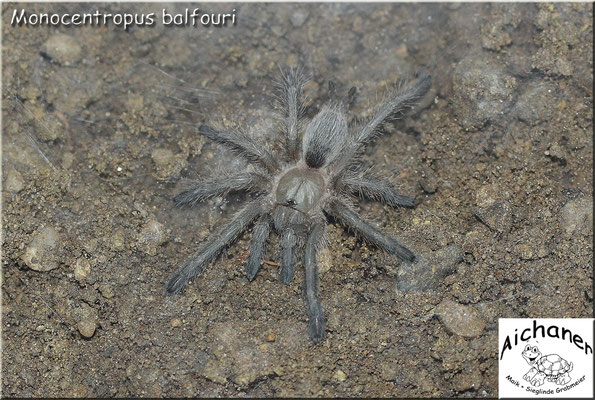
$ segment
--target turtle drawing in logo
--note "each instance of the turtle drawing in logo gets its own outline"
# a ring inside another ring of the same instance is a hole
[[[533,386],[542,386],[545,380],[556,383],[558,385],[563,385],[570,382],[571,378],[569,374],[573,368],[573,363],[566,360],[556,354],[543,355],[536,346],[527,345],[522,353],[523,357],[532,368],[522,377]]]

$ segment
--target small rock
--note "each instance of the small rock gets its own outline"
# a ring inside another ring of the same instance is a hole
[[[272,332],[271,332],[266,336],[265,340],[268,342],[275,342],[276,339],[276,335]]]
[[[90,268],[91,268],[90,264],[88,260],[84,258],[79,258],[76,262],[74,270],[74,276],[77,281],[81,283],[84,283],[90,272]]]
[[[185,157],[181,154],[177,156],[169,148],[155,148],[151,153],[152,159],[156,167],[155,176],[159,179],[166,179],[179,173],[185,164]]]
[[[422,256],[418,256],[418,260],[414,263],[402,263],[397,274],[397,289],[407,291],[419,291],[435,289],[447,276],[456,272],[456,265],[463,260],[463,254],[461,249],[453,245],[451,245],[433,252],[428,258]]]
[[[578,232],[588,233],[592,231],[593,223],[593,199],[582,197],[570,201],[561,209],[560,218],[561,223],[567,234],[572,234]]]
[[[14,169],[10,169],[6,174],[5,189],[6,190],[13,193],[17,193],[21,191],[24,187],[24,181],[22,175],[18,171]]]
[[[555,87],[549,83],[538,80],[528,84],[519,97],[510,114],[525,122],[535,125],[547,119],[551,114],[556,100],[560,97],[555,95],[556,91]]]
[[[164,226],[159,222],[155,220],[150,220],[145,224],[140,233],[139,242],[142,244],[148,245],[154,247],[161,245],[165,240]]]
[[[454,386],[455,390],[459,392],[463,392],[471,389],[476,390],[481,386],[482,382],[482,376],[479,368],[471,368],[468,370],[466,370],[455,376],[454,381]]]
[[[65,152],[62,157],[62,167],[66,170],[72,169],[71,168],[75,160],[74,155],[70,152]]]
[[[342,370],[338,369],[337,369],[334,374],[333,377],[334,380],[338,382],[344,382],[346,379],[346,375]]]
[[[545,153],[545,155],[551,159],[551,160],[559,163],[564,166],[567,164],[566,156],[565,152],[562,147],[558,144],[554,143],[549,146],[549,148]]]
[[[460,61],[455,68],[453,78],[454,101],[456,105],[454,109],[458,122],[467,129],[478,128],[487,122],[501,117],[510,107],[514,98],[515,90],[517,83],[514,77],[505,73],[505,68],[493,62],[477,57],[473,54]]]
[[[99,290],[104,298],[110,299],[111,298],[114,296],[114,293],[111,287],[112,286],[110,286],[106,284],[102,284],[99,286]]]
[[[480,317],[478,312],[473,307],[460,304],[450,300],[444,300],[436,307],[435,312],[448,331],[453,334],[464,337],[477,337],[482,335],[486,325],[484,320]]]
[[[438,185],[436,177],[434,173],[431,169],[427,168],[428,169],[424,169],[421,179],[418,181],[421,187],[426,193],[431,194],[435,193],[437,191]]]
[[[38,135],[39,139],[44,142],[52,142],[64,136],[64,127],[62,123],[55,115],[51,114],[46,114],[45,110],[39,112],[43,112],[43,117],[35,119],[35,123],[40,129]]]
[[[109,242],[111,245],[112,250],[117,251],[115,252],[121,251],[125,249],[125,234],[122,230],[118,230],[109,236]]]
[[[498,200],[489,206],[483,207],[476,207],[473,214],[491,230],[501,234],[508,231],[512,223],[512,216],[510,204],[505,200]]]
[[[58,267],[58,264],[52,252],[57,246],[59,239],[59,233],[52,227],[44,227],[36,233],[30,245],[26,249],[24,253],[21,257],[21,261],[32,270],[44,272],[49,271]]]
[[[144,99],[142,96],[135,94],[129,94],[127,99],[125,103],[126,107],[129,112],[141,112],[144,106]]]
[[[503,28],[500,24],[488,24],[482,26],[482,37],[481,35],[482,42],[482,46],[487,49],[498,51],[504,47],[508,46],[512,43],[512,39],[510,35]]]
[[[94,335],[96,328],[96,323],[94,318],[90,317],[88,317],[78,322],[77,327],[81,335],[86,338],[90,338]]]
[[[500,188],[496,185],[484,185],[479,188],[476,193],[475,198],[476,205],[479,207],[488,207],[494,204],[497,200],[500,193]]]
[[[275,25],[271,27],[271,30],[276,37],[278,37],[284,35],[285,31],[283,27],[279,25]]]
[[[401,45],[396,48],[395,53],[398,57],[403,58],[409,57],[408,56],[408,49],[406,44],[404,43],[401,44]]]
[[[173,328],[180,327],[182,325],[182,321],[178,318],[175,318],[170,321],[170,326]]]
[[[237,385],[243,388],[247,388],[251,384],[256,381],[260,378],[260,374],[255,371],[251,370],[242,370],[239,374],[232,377],[232,381]]]
[[[174,155],[172,151],[166,148],[156,148],[151,152],[151,156],[155,164],[159,167],[168,165],[171,161],[173,159]]]
[[[211,359],[207,363],[202,371],[202,376],[207,379],[213,382],[221,384],[226,384],[227,380],[225,376],[225,370],[219,361]]]
[[[43,48],[44,51],[49,57],[63,65],[72,65],[80,61],[82,53],[81,48],[74,38],[68,35],[59,33],[52,36],[44,43]]]
[[[290,18],[290,20],[293,26],[297,28],[298,27],[302,26],[308,17],[308,13],[306,11],[300,10],[296,10],[298,11],[293,12]]]
[[[473,210],[476,217],[493,231],[503,233],[509,230],[512,223],[512,215],[510,205],[506,199],[508,195],[496,184],[482,186],[476,193],[476,203],[477,207]]]
[[[517,245],[515,249],[517,254],[519,254],[520,259],[525,260],[530,260],[534,259],[534,255],[533,248],[529,245],[525,243],[524,243]]]

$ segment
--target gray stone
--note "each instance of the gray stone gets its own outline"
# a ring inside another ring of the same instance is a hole
[[[488,206],[482,207],[476,207],[474,210],[474,215],[490,229],[501,234],[509,231],[512,223],[512,218],[511,207],[508,201],[504,200],[499,200]]]
[[[21,257],[21,261],[28,267],[33,270],[43,272],[49,271],[58,267],[58,263],[55,256],[52,254],[59,241],[59,233],[52,227],[44,227],[36,233],[30,245],[26,248],[24,253]]]
[[[72,36],[60,33],[52,36],[44,43],[43,48],[46,54],[54,60],[64,65],[73,65],[80,61],[82,55],[82,51],[80,46]]]
[[[435,312],[448,331],[453,334],[464,337],[474,337],[481,336],[485,328],[486,324],[484,320],[479,315],[476,309],[470,306],[465,306],[450,300],[444,300],[436,307]]]
[[[508,75],[494,63],[489,62],[473,54],[459,62],[454,71],[453,78],[454,102],[457,106],[453,109],[460,125],[468,129],[479,128],[487,122],[502,117],[511,106],[513,98],[514,90],[517,85],[516,79],[512,76]]]
[[[298,27],[302,26],[308,17],[308,13],[302,10],[298,10],[291,14],[290,20],[292,24],[294,27]]]
[[[579,232],[586,233],[592,231],[593,221],[593,200],[590,198],[582,197],[570,201],[561,209],[560,218],[561,223],[567,234],[571,234]]]
[[[407,291],[419,291],[435,289],[442,281],[445,277],[456,272],[456,266],[463,258],[462,251],[457,246],[451,245],[433,252],[428,258],[418,255],[416,263],[411,263],[403,262],[397,274],[397,289]]]
[[[522,93],[519,97],[512,111],[512,115],[523,121],[533,125],[549,118],[556,101],[559,101],[559,96],[556,95],[554,87],[549,83],[539,80],[528,84],[524,89]]]
[[[10,169],[6,174],[5,189],[10,192],[17,193],[21,191],[24,187],[24,180],[22,176],[18,171],[14,169]]]
[[[85,282],[90,272],[91,267],[89,262],[87,259],[83,258],[79,258],[76,262],[74,269],[74,275],[75,279],[81,283]]]
[[[94,335],[96,328],[96,323],[94,318],[92,317],[88,317],[83,319],[77,323],[77,328],[82,336],[86,338],[90,338]]]

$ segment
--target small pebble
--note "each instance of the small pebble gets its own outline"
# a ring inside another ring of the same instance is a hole
[[[275,26],[272,26],[271,30],[275,36],[281,36],[285,33],[284,28],[278,25],[273,25]]]
[[[456,379],[454,379],[455,384],[455,388],[458,392],[462,392],[473,389],[476,390],[481,386],[482,382],[482,376],[479,368],[469,368],[471,369],[462,372],[456,375]]]
[[[487,122],[501,117],[509,108],[515,98],[516,78],[508,73],[503,65],[481,58],[472,54],[459,62],[455,68],[452,79],[454,95],[457,106],[454,111],[459,124],[468,129],[479,128]]]
[[[204,368],[201,372],[201,375],[208,380],[216,383],[223,384],[227,383],[226,372],[222,364],[217,360],[212,359],[207,362]]]
[[[570,201],[561,209],[560,218],[561,223],[567,234],[577,233],[581,231],[585,233],[592,232],[593,222],[593,199],[582,197]]]
[[[293,12],[290,18],[290,20],[293,26],[297,28],[298,27],[302,26],[306,20],[308,16],[308,13],[302,10],[298,10],[294,12]]]
[[[174,157],[174,155],[172,151],[166,148],[156,148],[151,152],[151,156],[155,164],[159,167],[164,167],[171,163]]]
[[[167,148],[155,148],[151,153],[151,157],[156,167],[154,174],[158,179],[165,179],[178,174],[186,163],[186,158],[181,154],[176,155],[173,151]]]
[[[164,227],[161,223],[155,220],[149,220],[144,226],[140,234],[139,242],[153,246],[158,246],[162,244],[165,240]]]
[[[74,156],[73,154],[69,152],[65,152],[62,157],[62,167],[67,170],[71,168],[75,160]]]
[[[419,181],[420,186],[425,193],[432,194],[436,192],[438,187],[437,180],[436,180],[434,175],[424,175]]]
[[[88,260],[84,258],[79,258],[76,262],[74,270],[74,276],[77,281],[81,283],[85,282],[85,281],[88,276],[90,272],[90,264]]]
[[[118,230],[109,235],[108,241],[111,242],[111,246],[112,250],[117,251],[121,251],[125,249],[125,234],[123,230]]]
[[[463,254],[461,249],[454,245],[450,245],[434,252],[427,256],[419,255],[416,263],[402,263],[397,273],[397,289],[407,291],[416,291],[431,290],[437,288],[444,279],[444,278],[456,272],[456,265],[463,260]]]
[[[58,267],[58,263],[54,259],[52,252],[57,246],[59,239],[59,233],[52,227],[44,227],[35,234],[31,243],[26,249],[24,253],[21,257],[21,261],[28,267],[33,270],[43,272],[49,271]]]
[[[480,316],[476,309],[470,306],[465,306],[450,300],[444,300],[436,307],[435,312],[448,331],[453,334],[464,337],[477,337],[482,335],[486,325],[485,321]]]
[[[170,321],[170,326],[173,328],[180,327],[182,325],[182,321],[180,319],[176,318],[175,318]]]
[[[552,96],[552,93],[555,88],[552,84],[537,79],[535,82],[531,82],[521,89],[522,92],[511,111],[511,115],[516,117],[521,120],[530,124],[535,125],[547,119],[551,111],[558,96]]]
[[[565,165],[567,164],[566,155],[564,150],[561,146],[556,143],[553,143],[545,153],[545,155],[551,159],[553,161],[560,163],[561,165]]]
[[[24,187],[24,181],[22,175],[17,170],[11,169],[6,173],[5,189],[10,192],[17,193],[21,191]]]
[[[272,332],[268,334],[265,339],[268,342],[274,342],[276,339],[276,335]]]
[[[519,254],[520,259],[525,260],[532,260],[536,257],[535,256],[533,249],[529,244],[525,243],[521,243],[521,244],[516,245],[515,249],[517,254]]]
[[[114,296],[114,293],[111,287],[112,286],[110,286],[106,284],[101,284],[99,288],[99,290],[104,298],[110,299],[111,298]]]
[[[72,65],[80,61],[82,54],[81,47],[72,36],[64,34],[55,34],[48,39],[43,45],[43,49],[49,57],[63,65]]]
[[[342,370],[338,369],[334,372],[333,379],[339,382],[342,382],[346,380],[346,375]]]
[[[473,214],[491,230],[499,233],[503,233],[509,231],[512,221],[512,211],[509,202],[505,200],[499,200],[488,206],[482,207],[476,207]]]
[[[82,320],[77,324],[77,327],[81,335],[86,338],[90,338],[94,335],[96,328],[96,323],[94,319],[95,318],[90,317]]]

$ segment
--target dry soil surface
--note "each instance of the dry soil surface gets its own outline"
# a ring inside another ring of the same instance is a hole
[[[184,12],[185,4],[27,4],[3,4],[2,136],[2,364],[3,396],[318,396],[497,397],[497,322],[500,317],[592,317],[593,63],[592,4],[204,4],[204,12],[237,12],[235,27],[163,27],[160,12]],[[405,242],[419,256],[416,264],[404,263],[368,245],[331,220],[328,248],[321,253],[321,294],[328,320],[325,339],[316,346],[308,339],[301,264],[291,286],[279,283],[279,239],[272,235],[267,260],[253,283],[243,273],[251,235],[249,230],[179,296],[165,297],[162,289],[170,274],[247,199],[240,195],[216,198],[189,208],[175,208],[172,199],[186,179],[246,168],[233,154],[197,134],[199,124],[215,121],[234,122],[262,140],[276,136],[272,80],[279,76],[278,67],[302,65],[312,78],[304,90],[310,101],[305,114],[311,118],[325,101],[329,78],[344,92],[356,85],[359,94],[350,115],[364,117],[388,87],[425,69],[433,78],[431,90],[410,113],[384,127],[383,134],[368,147],[362,161],[384,172],[401,191],[417,197],[414,209],[397,209],[361,199],[361,214]],[[10,26],[13,9],[30,12],[156,13],[155,27],[85,26]]]

